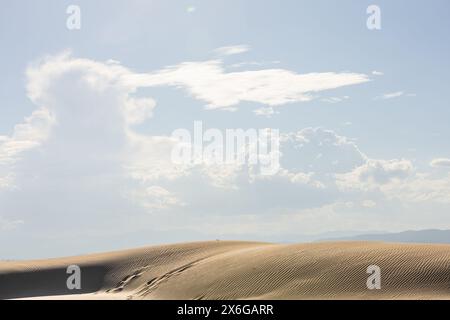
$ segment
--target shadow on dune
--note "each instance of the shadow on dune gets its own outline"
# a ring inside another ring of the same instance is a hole
[[[99,266],[84,266],[80,268],[82,273],[81,280],[81,289],[77,290],[68,290],[66,282],[70,274],[67,274],[65,268],[47,268],[43,270],[17,271],[13,271],[0,274],[0,299],[10,299],[30,297],[65,295],[88,293],[96,292],[101,288],[104,276],[106,272],[106,268]]]

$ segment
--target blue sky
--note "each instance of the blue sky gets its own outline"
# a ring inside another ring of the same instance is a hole
[[[169,1],[5,1],[0,12],[0,38],[2,57],[0,61],[0,203],[0,239],[17,243],[14,247],[0,249],[0,258],[35,257],[72,254],[155,243],[216,238],[286,241],[299,241],[326,232],[421,229],[430,227],[449,228],[450,190],[449,161],[450,113],[447,98],[450,82],[448,1],[347,1],[328,1]],[[218,188],[216,177],[197,168],[173,179],[171,170],[155,180],[155,154],[163,153],[150,137],[169,137],[176,128],[192,128],[195,120],[202,120],[208,128],[276,128],[291,138],[284,148],[283,173],[268,182],[242,182],[249,173],[225,171],[230,186]],[[251,98],[244,92],[233,106],[236,110],[204,110],[210,102],[223,103],[219,98],[221,91],[233,85],[226,76],[230,73],[250,89],[258,86],[259,74],[273,73],[276,79],[264,84],[271,99],[294,95],[299,84],[293,80],[286,83],[293,91],[274,90],[281,70],[298,75],[335,73],[345,82],[352,73],[368,80],[328,89],[319,86],[311,99],[267,106],[267,99]],[[139,142],[125,141],[131,132],[115,132],[123,123],[119,121],[122,95],[135,99],[150,99],[148,109],[151,115],[131,127]],[[159,74],[171,66],[179,71],[184,62],[195,62],[193,77],[210,83],[216,75],[201,71],[208,61],[218,61],[225,79],[216,86],[196,85],[192,79],[174,80],[175,75],[163,77]],[[38,125],[31,136],[17,138],[17,125],[39,108],[48,108],[48,123]],[[113,86],[116,66],[126,78],[148,74],[147,83],[133,83],[132,89]],[[81,30],[67,30],[66,7],[73,4],[81,8]],[[366,8],[373,3],[381,8],[381,30],[368,30]],[[80,85],[84,75],[99,76],[110,89],[103,91]],[[253,111],[271,106],[275,113],[271,117],[259,116]],[[239,54],[226,55],[216,48],[246,48]],[[148,205],[149,198],[164,199],[164,205]],[[46,66],[58,67],[61,73],[47,73]],[[288,151],[291,144],[303,150],[297,153]],[[295,175],[302,177],[302,185],[292,182]],[[46,83],[50,85],[30,89],[30,85]],[[253,71],[263,71],[247,79],[246,74]],[[334,161],[343,165],[329,168]],[[50,124],[52,115],[57,124]]]

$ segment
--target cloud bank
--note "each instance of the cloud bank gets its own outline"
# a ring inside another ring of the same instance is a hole
[[[37,110],[13,128],[12,135],[0,135],[0,202],[2,241],[15,236],[30,241],[44,241],[51,246],[52,239],[76,243],[98,234],[108,237],[144,231],[146,235],[155,234],[162,241],[173,241],[171,234],[194,238],[245,235],[254,239],[262,239],[269,234],[303,234],[342,230],[373,230],[379,228],[386,230],[407,225],[442,223],[442,214],[448,210],[450,195],[450,177],[417,170],[412,160],[404,159],[377,159],[365,154],[355,140],[329,129],[312,127],[282,132],[281,149],[281,168],[276,175],[262,177],[252,165],[175,164],[170,161],[171,151],[176,141],[169,135],[149,135],[138,131],[138,125],[152,126],[155,109],[161,107],[153,96],[137,96],[138,88],[172,87],[184,90],[194,98],[207,103],[209,109],[225,108],[249,101],[266,105],[263,115],[274,115],[272,108],[286,103],[308,101],[321,91],[368,82],[368,77],[362,74],[333,72],[301,74],[281,69],[271,69],[256,71],[226,72],[221,61],[189,62],[147,73],[136,73],[116,62],[101,62],[73,57],[69,54],[47,57],[30,66],[27,71],[27,93]],[[425,219],[419,209],[432,207],[437,213]],[[445,167],[449,159],[436,159],[430,164],[435,167]]]

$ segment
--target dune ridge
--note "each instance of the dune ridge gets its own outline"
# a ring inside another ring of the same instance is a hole
[[[440,244],[403,244],[376,242],[330,242],[299,244],[281,244],[228,241],[212,241],[156,246],[115,252],[45,260],[0,262],[0,299],[32,298],[49,299],[450,299],[450,245]],[[66,267],[76,264],[81,267],[81,290],[69,290],[66,285],[67,278]],[[369,275],[366,271],[369,264],[381,267],[381,290],[367,290],[366,282]]]

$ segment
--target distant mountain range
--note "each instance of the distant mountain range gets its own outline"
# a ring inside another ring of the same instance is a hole
[[[432,229],[428,230],[407,231],[396,233],[385,233],[363,234],[354,236],[344,237],[329,238],[325,239],[321,239],[318,241],[377,241],[392,242],[415,243],[446,243],[450,244],[450,230],[443,230]]]

